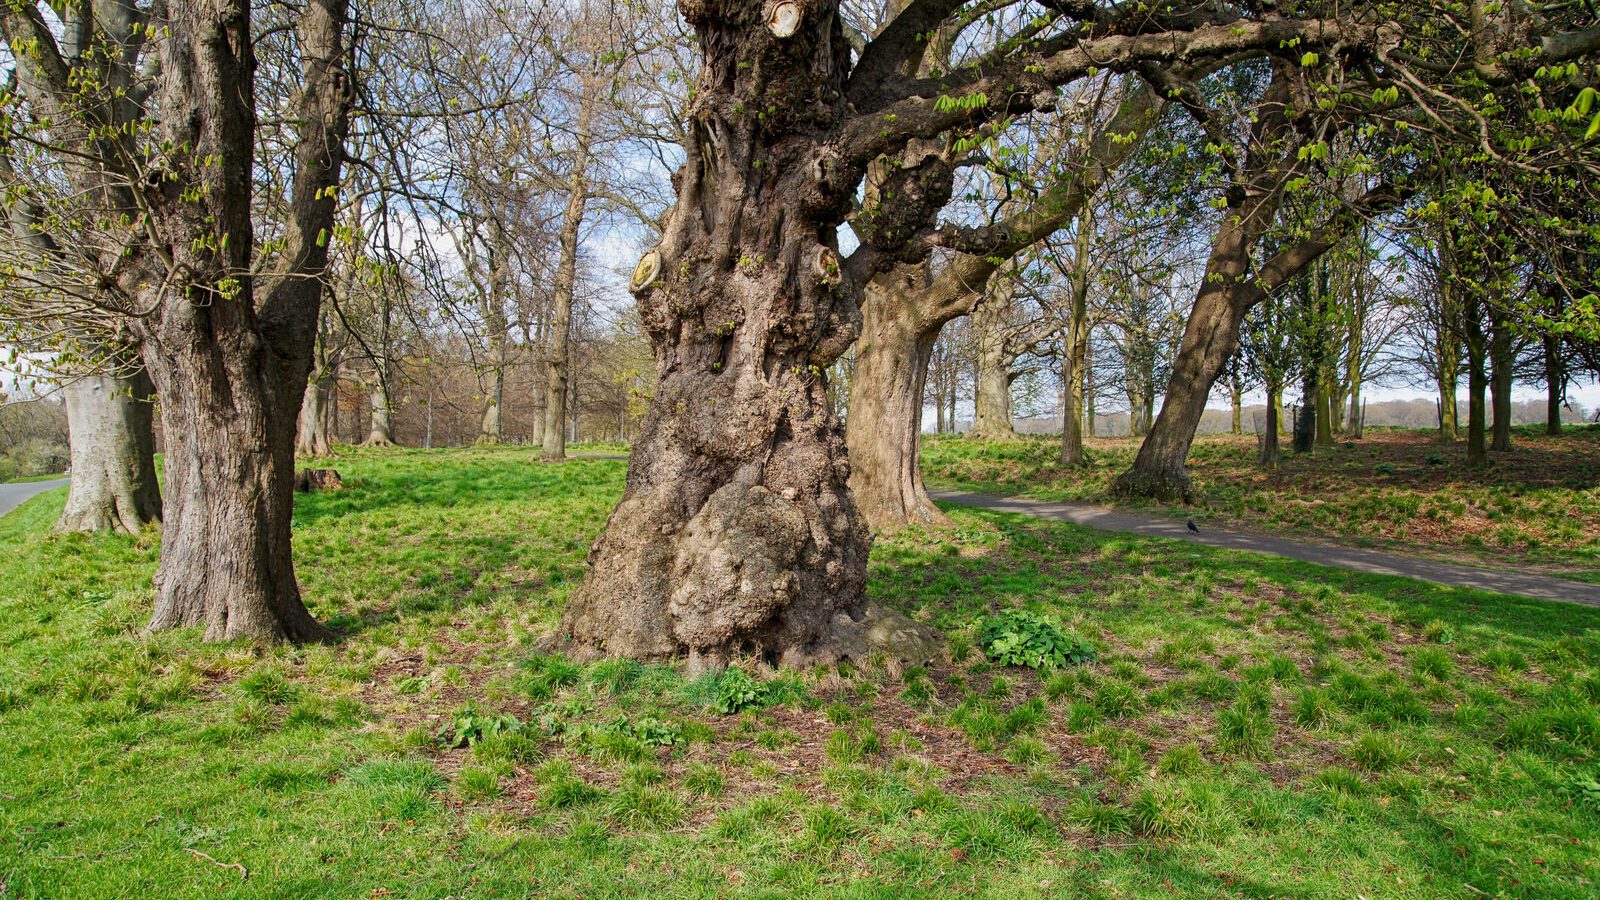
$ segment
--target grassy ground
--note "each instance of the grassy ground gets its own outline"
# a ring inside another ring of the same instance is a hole
[[[1513,453],[1494,454],[1491,468],[1475,473],[1464,465],[1464,444],[1440,445],[1427,432],[1373,428],[1361,442],[1345,442],[1304,455],[1287,454],[1278,472],[1266,473],[1255,464],[1256,436],[1200,436],[1190,456],[1190,469],[1206,496],[1201,509],[1136,504],[1130,508],[1195,518],[1232,528],[1389,549],[1411,555],[1439,557],[1490,565],[1507,565],[1600,583],[1600,427],[1577,427],[1558,438],[1520,429]],[[1056,500],[1109,503],[1109,483],[1132,462],[1138,442],[1123,437],[1090,441],[1093,465],[1085,470],[1063,469],[1058,463],[1058,438],[1039,437],[1013,443],[985,443],[940,436],[926,441],[922,466],[930,483]]]
[[[685,680],[674,668],[610,662],[580,667],[533,649],[583,571],[583,552],[621,490],[623,463],[596,459],[540,466],[533,450],[366,451],[336,459],[349,490],[299,498],[295,541],[310,608],[344,635],[338,645],[269,650],[200,644],[192,632],[141,638],[156,540],[51,535],[63,490],[34,499],[0,523],[0,897],[978,896],[1595,896],[1600,866],[1600,610],[1510,599],[995,514],[954,511],[954,529],[879,540],[873,553],[872,594],[947,631],[957,662],[930,671],[886,666]],[[1012,607],[1052,616],[1099,649],[1093,662],[1046,674],[986,662],[974,620]]]
[[[30,483],[54,480],[65,477],[65,473],[48,474],[16,477],[10,479],[5,483]]]

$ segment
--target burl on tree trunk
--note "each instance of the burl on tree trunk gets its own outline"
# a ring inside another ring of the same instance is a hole
[[[720,0],[683,0],[680,10],[699,36],[704,61],[690,118],[685,164],[676,177],[677,199],[660,244],[639,263],[631,283],[655,353],[660,384],[631,457],[625,495],[591,550],[589,574],[574,595],[557,636],[579,656],[688,657],[692,670],[720,667],[733,654],[750,653],[789,665],[861,654],[869,616],[864,591],[870,538],[846,485],[850,474],[842,429],[828,402],[824,370],[854,342],[860,328],[859,289],[841,277],[835,230],[847,211],[860,172],[841,173],[825,143],[842,116],[849,49],[836,14],[824,4],[809,10],[796,3],[758,4]],[[925,637],[907,622],[890,629],[909,641]]]

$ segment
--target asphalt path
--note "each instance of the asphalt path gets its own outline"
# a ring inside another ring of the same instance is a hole
[[[1072,523],[1105,531],[1171,538],[1216,547],[1255,552],[1364,573],[1405,577],[1446,586],[1469,588],[1538,599],[1600,607],[1600,585],[1504,569],[1491,569],[1393,555],[1374,551],[1293,541],[1271,536],[1232,532],[1203,525],[1198,533],[1189,532],[1184,521],[1137,515],[1095,506],[970,493],[931,491],[932,498],[945,502]]]

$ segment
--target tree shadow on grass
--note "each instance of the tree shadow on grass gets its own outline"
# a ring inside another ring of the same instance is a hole
[[[946,537],[960,549],[956,554],[940,553],[932,542],[888,540],[875,549],[869,589],[876,598],[909,612],[928,606],[923,614],[946,626],[958,625],[996,609],[1023,603],[1054,605],[1062,612],[1081,612],[1111,627],[1174,612],[1161,587],[1168,581],[1172,597],[1190,590],[1183,585],[1196,579],[1215,587],[1269,584],[1292,594],[1318,598],[1329,612],[1371,610],[1417,627],[1436,620],[1459,630],[1474,627],[1530,641],[1576,641],[1590,659],[1600,659],[1600,608],[1434,585],[1406,578],[1351,572],[1267,555],[1205,547],[1166,538],[1116,534],[1009,513],[946,505],[959,521]],[[1191,596],[1182,609],[1185,617],[1209,618],[1208,603]],[[969,518],[985,524],[976,530],[960,525]],[[979,537],[964,541],[969,532]]]
[[[624,463],[611,460],[573,459],[557,464],[542,464],[531,454],[524,465],[509,466],[503,457],[478,463],[448,460],[418,452],[360,460],[341,491],[296,495],[295,516],[297,524],[310,524],[325,520],[369,513],[382,509],[396,510],[408,507],[462,507],[545,495],[556,497],[581,489],[613,486],[620,482],[615,470]]]

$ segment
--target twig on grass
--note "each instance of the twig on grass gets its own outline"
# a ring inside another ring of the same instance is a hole
[[[182,848],[188,853],[198,858],[208,862],[220,868],[231,869],[238,869],[242,881],[248,877],[248,870],[242,864],[236,863],[224,863],[200,851],[190,848]]]

